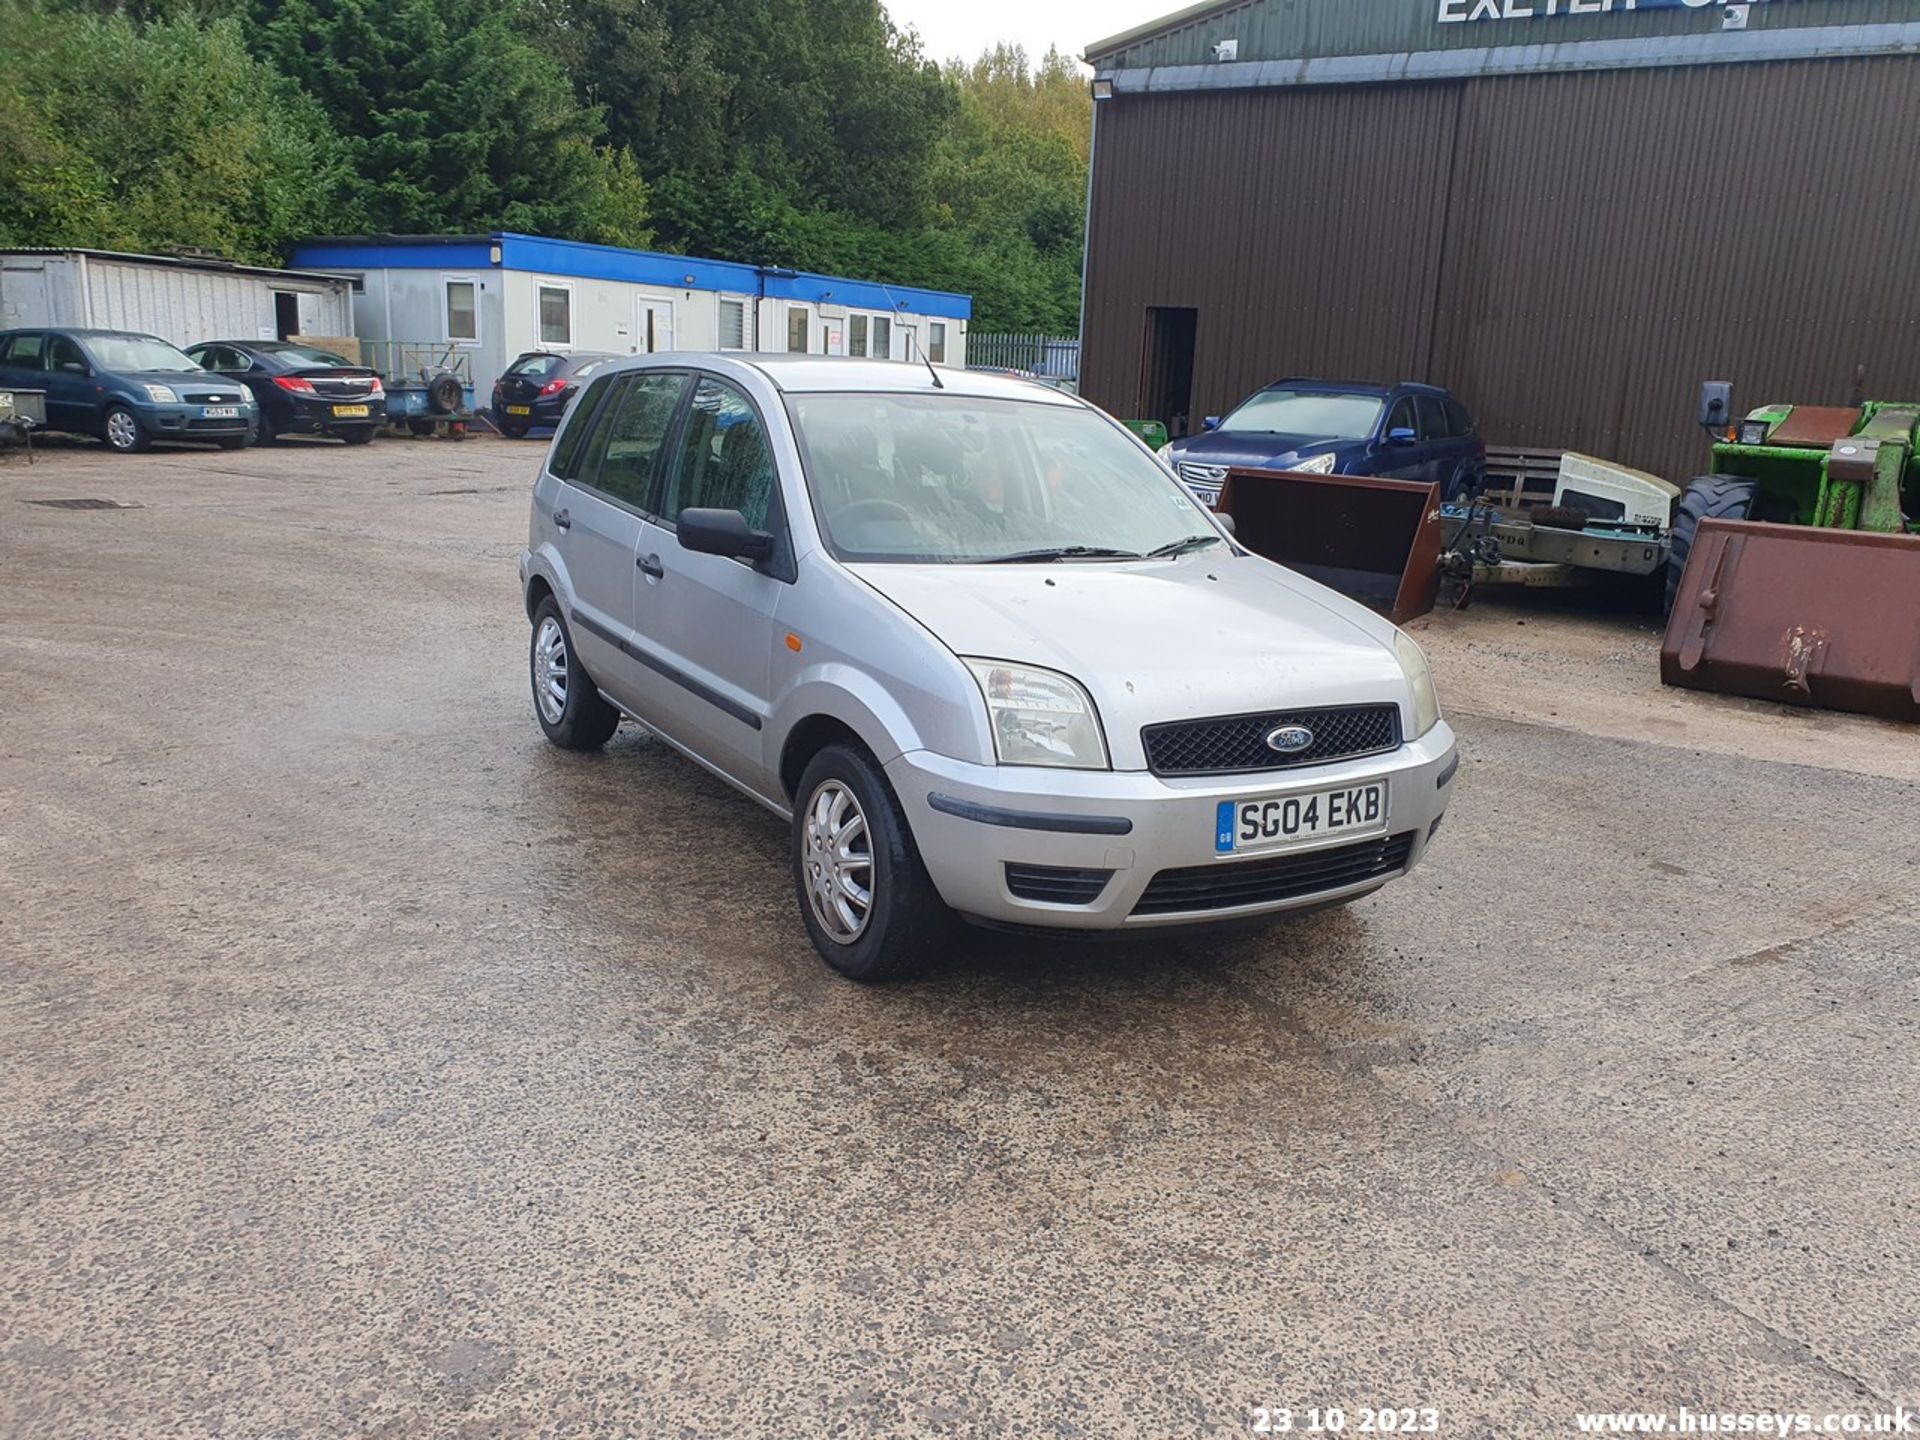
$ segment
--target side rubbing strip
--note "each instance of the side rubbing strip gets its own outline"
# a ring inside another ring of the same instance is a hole
[[[935,792],[928,796],[928,804],[937,811],[979,823],[1007,828],[1052,832],[1103,835],[1126,835],[1134,828],[1130,819],[1116,816],[1090,816],[1019,811],[986,806]]]

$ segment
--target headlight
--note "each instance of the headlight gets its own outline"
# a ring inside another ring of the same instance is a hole
[[[1331,474],[1336,464],[1334,455],[1329,452],[1292,465],[1290,469],[1298,473],[1319,474]]]
[[[1089,695],[1075,680],[1054,671],[996,661],[969,658],[964,661],[980,685],[988,709],[997,760],[999,764],[1097,769],[1108,769],[1109,763],[1102,733]]]
[[[143,388],[147,391],[150,400],[156,403],[177,403],[177,396],[174,390],[167,386],[155,384],[145,384]]]
[[[1412,711],[1414,727],[1409,739],[1418,739],[1434,727],[1440,719],[1439,703],[1429,664],[1417,643],[1403,631],[1395,630],[1394,645],[1396,656],[1411,689],[1413,700]]]
[[[1158,459],[1171,466],[1172,460],[1171,442],[1161,445],[1155,453]]]

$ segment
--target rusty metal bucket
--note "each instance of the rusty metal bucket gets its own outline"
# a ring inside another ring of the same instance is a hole
[[[1442,541],[1439,487],[1429,483],[1234,467],[1228,471],[1217,506],[1234,520],[1236,538],[1251,550],[1355,598],[1398,623],[1431,611],[1438,595]]]
[[[1920,722],[1920,537],[1710,519],[1699,528],[1661,650],[1661,679],[1671,685]]]

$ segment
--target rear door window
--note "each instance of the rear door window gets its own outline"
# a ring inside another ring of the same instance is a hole
[[[606,413],[596,426],[587,461],[582,467],[581,482],[640,512],[648,511],[660,455],[669,436],[688,377],[682,372],[645,371],[627,375],[627,384],[606,405]]]
[[[13,335],[6,344],[4,353],[0,353],[0,363],[15,368],[34,370],[41,370],[44,337],[38,332]]]
[[[605,376],[591,385],[573,408],[558,438],[549,467],[550,473],[563,480],[577,480],[581,461],[587,450],[589,437],[594,428],[598,412],[619,380],[618,376]]]

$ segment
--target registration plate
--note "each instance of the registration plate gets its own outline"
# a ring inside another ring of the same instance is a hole
[[[239,415],[238,407],[230,406],[208,406],[202,408],[201,419],[237,419]]]
[[[1386,782],[1371,783],[1291,796],[1220,802],[1217,807],[1215,846],[1217,854],[1237,854],[1331,835],[1360,834],[1385,829],[1388,817]]]
[[[369,416],[369,406],[364,404],[357,405],[334,405],[331,411],[336,418],[365,418]]]
[[[508,414],[520,416],[530,415],[530,406],[518,405],[510,405],[506,407]]]

